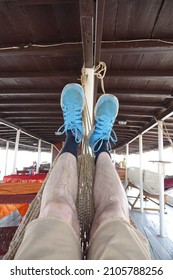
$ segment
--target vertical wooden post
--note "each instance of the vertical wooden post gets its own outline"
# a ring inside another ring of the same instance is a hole
[[[39,139],[38,144],[38,157],[37,164],[36,173],[40,172],[39,171],[40,164],[41,160],[41,139]]]
[[[158,139],[159,157],[159,163],[158,167],[159,171],[159,195],[160,213],[160,236],[163,237],[165,236],[165,232],[164,215],[164,172],[163,155],[163,123],[162,121],[158,121]]]
[[[6,144],[6,151],[5,162],[5,166],[4,175],[7,175],[7,171],[8,161],[8,157],[9,145],[9,141],[7,141]]]
[[[140,162],[140,167],[139,172],[140,172],[139,176],[140,180],[140,211],[143,212],[143,168],[142,164],[143,148],[143,143],[142,134],[140,134],[139,137],[139,146]]]
[[[15,146],[14,155],[13,168],[12,173],[15,174],[16,170],[17,156],[19,144],[20,138],[20,134],[21,130],[19,128],[16,133],[16,137]]]

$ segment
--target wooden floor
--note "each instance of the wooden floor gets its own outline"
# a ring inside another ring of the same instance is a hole
[[[157,211],[145,211],[142,213],[138,210],[130,210],[131,219],[135,225],[148,240],[150,245],[150,250],[152,259],[161,260],[169,260],[173,259],[173,207],[170,206],[166,204],[166,208],[165,210],[166,214],[164,215],[165,227],[165,233],[166,237],[161,237],[159,236],[160,232],[160,223],[159,212]],[[157,209],[157,206],[151,202],[147,201],[145,202],[144,203],[144,207],[156,207]],[[139,204],[135,205],[139,207]]]

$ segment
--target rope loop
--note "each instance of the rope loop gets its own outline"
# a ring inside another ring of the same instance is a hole
[[[101,80],[101,87],[104,94],[105,94],[104,83],[104,78],[106,74],[107,68],[106,63],[101,61],[99,63],[95,68],[94,73],[97,78]]]

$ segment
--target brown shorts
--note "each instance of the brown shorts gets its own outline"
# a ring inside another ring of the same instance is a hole
[[[82,259],[82,253],[79,239],[74,230],[66,223],[56,218],[40,218],[33,221],[28,225],[22,242],[14,259],[47,260],[78,260]],[[111,219],[100,225],[93,237],[88,248],[88,259],[97,260],[118,260],[129,259],[133,260],[142,259],[150,259],[149,247],[147,241],[140,232],[126,222],[120,219]]]

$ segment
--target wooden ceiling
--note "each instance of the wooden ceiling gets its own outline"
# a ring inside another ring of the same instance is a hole
[[[64,136],[56,136],[55,131],[63,124],[63,119],[60,104],[60,95],[63,87],[68,83],[75,82],[80,83],[80,77],[83,64],[87,67],[96,66],[100,61],[104,61],[108,67],[104,82],[106,92],[117,96],[120,103],[120,109],[114,128],[117,133],[118,141],[114,149],[123,153],[125,145],[140,133],[173,110],[173,0],[167,0],[77,0],[0,0],[0,6],[0,121],[26,132],[53,144],[64,140]],[[144,134],[144,150],[157,149],[157,127]],[[10,127],[0,123],[0,139],[15,141],[16,131]],[[34,138],[28,137],[23,132],[19,143],[35,146]],[[95,77],[94,103],[102,93],[99,81]],[[171,138],[173,136],[173,118],[169,117],[165,122]],[[133,152],[139,150],[135,142],[130,145]],[[126,125],[121,125],[118,121],[127,121]],[[164,137],[164,144],[168,145],[168,140]]]

